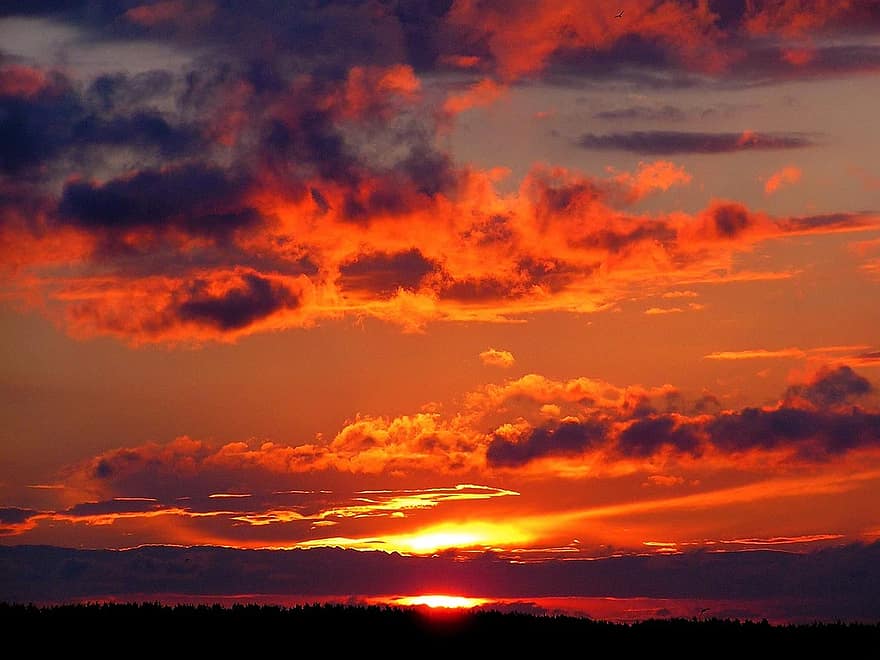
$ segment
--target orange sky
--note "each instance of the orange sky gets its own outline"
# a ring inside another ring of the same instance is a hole
[[[880,83],[880,3],[812,0],[559,2],[350,3],[322,9],[294,4],[275,13],[207,0],[184,1],[0,12],[0,543],[105,548],[168,544],[269,548],[346,547],[416,554],[492,552],[512,562],[774,548],[800,552],[880,538],[880,457],[880,305],[880,134],[874,126]]]

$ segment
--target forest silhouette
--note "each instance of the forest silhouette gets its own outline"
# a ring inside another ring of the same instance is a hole
[[[0,607],[0,621],[6,631],[32,631],[34,643],[42,649],[71,650],[80,646],[95,655],[111,655],[190,652],[228,657],[234,654],[282,653],[287,657],[349,654],[370,657],[381,655],[388,657],[423,655],[434,657],[446,652],[466,653],[467,657],[486,654],[495,657],[501,653],[515,657],[559,651],[586,657],[609,652],[616,654],[639,652],[662,656],[691,657],[745,653],[762,656],[771,653],[820,652],[875,647],[880,640],[880,624],[832,623],[785,625],[730,619],[653,619],[629,623],[616,623],[582,618],[492,611],[442,611],[419,608],[317,604],[288,607],[260,605],[165,605],[158,603],[95,603],[46,606],[2,603]]]

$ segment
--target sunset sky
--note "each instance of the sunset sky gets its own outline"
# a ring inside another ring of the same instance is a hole
[[[516,562],[767,549],[801,553],[880,540],[880,26],[880,0],[370,0],[288,2],[255,0],[35,1],[0,3],[0,544],[120,549],[149,544],[275,549],[328,547],[496,558]]]

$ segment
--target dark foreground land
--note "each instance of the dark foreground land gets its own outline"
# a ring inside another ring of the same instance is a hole
[[[803,652],[840,654],[879,648],[880,624],[825,624],[776,626],[763,622],[682,619],[656,620],[624,624],[569,617],[492,612],[445,612],[370,606],[315,605],[290,608],[252,605],[220,606],[170,606],[147,603],[141,604],[94,604],[45,607],[0,604],[0,627],[7,635],[27,639],[30,651],[86,651],[93,657],[153,657],[154,653],[178,657],[190,653],[227,657],[239,656],[322,657],[436,657],[451,651],[462,657],[522,657],[526,656],[629,657],[629,653],[639,652],[662,657],[731,657],[742,654],[752,657]]]

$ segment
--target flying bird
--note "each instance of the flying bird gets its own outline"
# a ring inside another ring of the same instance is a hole
[[[620,18],[623,16],[624,12],[624,10],[622,9],[618,11],[618,12],[615,16],[615,18]]]

